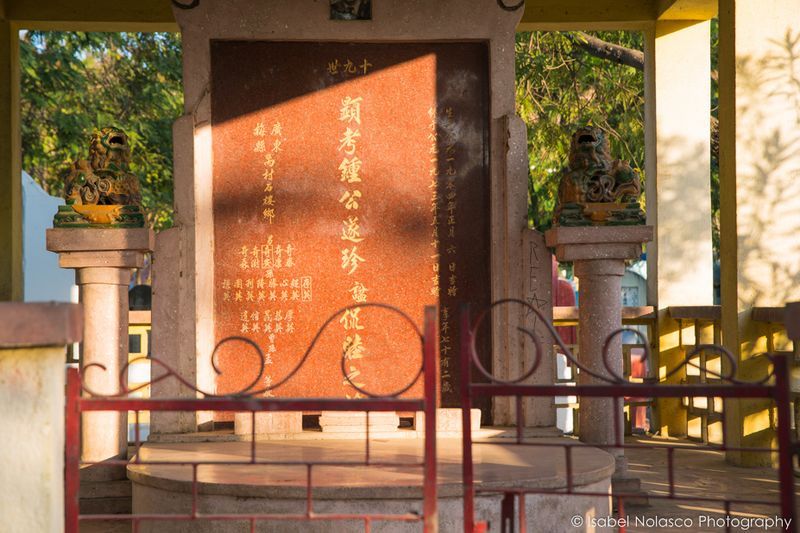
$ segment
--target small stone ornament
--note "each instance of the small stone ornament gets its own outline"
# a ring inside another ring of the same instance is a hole
[[[641,191],[641,185],[638,173],[625,161],[611,159],[608,141],[605,134],[600,128],[589,126],[578,130],[572,135],[568,165],[562,173],[553,224],[561,226],[645,225],[645,215],[638,201]]]
[[[130,156],[129,138],[124,131],[115,127],[105,127],[99,131],[95,131],[91,138],[88,160],[76,160],[65,180],[65,193],[66,205],[60,207],[54,219],[54,227],[140,228],[145,226],[145,218],[141,206],[141,194],[138,178],[128,171]]]
[[[330,0],[330,20],[372,20],[371,0]]]

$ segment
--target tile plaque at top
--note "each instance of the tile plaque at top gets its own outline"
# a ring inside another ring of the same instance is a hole
[[[458,405],[458,309],[467,300],[475,308],[486,305],[490,299],[489,254],[488,111],[487,50],[483,43],[358,44],[317,42],[212,41],[212,96],[215,336],[217,340],[234,335],[251,338],[265,351],[266,363],[262,384],[277,383],[296,365],[324,321],[338,308],[370,302],[390,303],[420,322],[424,305],[439,305],[441,395],[444,406]],[[342,378],[339,361],[344,352],[347,373],[354,382],[375,393],[393,392],[412,379],[422,360],[419,345],[408,328],[386,311],[364,306],[341,315],[326,328],[302,369],[274,396],[359,396]],[[242,388],[257,375],[256,356],[239,343],[220,352],[221,375],[216,383],[220,394]],[[481,339],[486,366],[490,364],[488,335]]]

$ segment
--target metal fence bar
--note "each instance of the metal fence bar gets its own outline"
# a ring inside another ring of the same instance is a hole
[[[437,493],[438,483],[437,479],[436,420],[436,393],[438,378],[438,373],[436,367],[436,347],[437,339],[436,330],[437,314],[435,308],[428,306],[425,310],[425,322],[423,354],[424,360],[425,433],[425,459],[423,489],[424,493],[423,507],[424,525],[425,533],[438,533]]]
[[[437,374],[436,333],[437,314],[435,308],[429,306],[425,311],[423,333],[419,330],[407,316],[400,313],[414,328],[421,342],[422,365],[414,380],[404,388],[384,396],[363,391],[350,382],[356,390],[369,397],[356,399],[314,398],[280,398],[260,396],[268,389],[252,392],[248,390],[228,396],[216,396],[197,390],[204,397],[159,399],[126,397],[137,389],[129,390],[123,383],[121,395],[102,396],[88,392],[83,398],[79,371],[70,368],[67,375],[65,482],[66,495],[65,520],[67,533],[78,533],[79,521],[128,521],[136,532],[141,523],[161,520],[176,521],[246,521],[254,532],[259,521],[361,521],[368,533],[375,521],[420,522],[425,533],[438,533],[436,441]],[[162,465],[191,467],[191,509],[188,513],[168,514],[161,513],[81,515],[79,508],[79,472],[82,465],[102,464],[107,466],[131,464],[128,460],[114,459],[98,463],[81,460],[80,418],[83,411],[104,411],[133,412],[135,424],[136,465]],[[366,413],[366,452],[364,458],[355,461],[329,460],[316,461],[259,459],[256,434],[257,412],[306,411],[323,411],[361,411]],[[249,452],[242,460],[151,460],[141,457],[140,415],[141,411],[208,411],[248,413],[251,422]],[[415,468],[422,472],[422,513],[318,513],[314,511],[313,467],[318,466],[357,466],[377,468]],[[200,467],[213,465],[236,466],[303,466],[305,470],[305,511],[301,513],[202,513]],[[370,412],[425,412],[424,456],[421,461],[373,460],[370,450]],[[407,399],[398,397],[420,382],[424,378],[422,398]],[[260,350],[250,339],[237,337],[221,341],[242,341]],[[170,376],[185,384],[185,380],[167,367]],[[300,363],[306,361],[316,337]],[[301,365],[297,365],[289,376],[294,375]],[[379,307],[393,309],[382,304],[370,304]]]
[[[575,468],[572,448],[586,444],[575,442],[533,442],[522,440],[519,413],[516,426],[516,438],[504,443],[496,441],[474,441],[469,431],[467,412],[475,396],[514,398],[518,404],[523,396],[542,397],[566,396],[612,398],[617,409],[613,422],[616,430],[613,444],[595,444],[591,446],[609,451],[632,449],[664,449],[667,457],[668,492],[664,494],[648,494],[649,499],[699,502],[724,507],[725,517],[730,517],[732,505],[768,506],[778,508],[788,531],[797,531],[795,520],[793,460],[796,450],[791,439],[789,362],[785,354],[767,354],[774,366],[772,374],[757,382],[746,382],[735,379],[735,357],[722,348],[712,345],[697,346],[703,349],[709,349],[732,367],[715,376],[714,382],[676,385],[656,383],[654,379],[646,379],[639,383],[632,383],[619,376],[594,376],[606,383],[586,385],[529,385],[521,382],[535,371],[536,365],[516,380],[505,377],[501,380],[489,374],[480,365],[473,340],[477,326],[472,327],[468,309],[463,309],[461,319],[462,337],[460,358],[463,380],[461,392],[464,411],[464,514],[465,532],[474,533],[480,530],[474,516],[476,494],[495,494],[503,496],[500,512],[502,531],[513,531],[512,506],[514,495],[519,505],[524,506],[525,494],[576,496],[605,498],[610,495],[604,491],[576,491],[573,476]],[[777,405],[777,448],[762,447],[728,446],[723,418],[723,442],[719,445],[708,445],[696,450],[669,444],[626,444],[621,438],[621,404],[625,397],[652,398],[722,398],[729,399],[760,398],[772,400]],[[727,451],[742,451],[778,454],[780,496],[774,500],[751,498],[697,496],[677,492],[675,476],[675,450],[684,452]],[[516,446],[563,447],[565,452],[566,487],[550,489],[475,488],[471,446],[477,444]],[[617,491],[612,496],[616,502],[615,516],[624,518],[626,505],[642,495]],[[473,370],[487,378],[489,383],[472,383]],[[554,342],[568,352],[551,325],[546,323],[554,337]],[[571,353],[568,357],[580,370],[587,371]],[[522,509],[517,512],[520,530],[524,531]],[[688,357],[683,365],[694,365]],[[480,324],[482,313],[475,321]]]
[[[792,442],[790,404],[791,399],[790,384],[790,364],[788,356],[783,355],[775,358],[776,396],[778,423],[777,432],[779,447],[779,475],[781,510],[783,517],[789,519],[792,531],[796,531],[795,516],[795,499],[793,461],[794,452]]]
[[[80,486],[79,473],[80,453],[80,408],[79,403],[81,391],[80,381],[78,370],[74,368],[67,368],[67,377],[65,421],[66,440],[65,455],[65,533],[78,533],[79,524],[78,520],[79,512],[79,492]]]
[[[485,525],[476,528],[474,509],[474,500],[475,494],[472,449],[471,404],[471,394],[470,387],[472,375],[471,368],[470,351],[465,348],[471,343],[471,326],[469,318],[469,306],[464,306],[461,311],[460,322],[460,351],[461,385],[460,390],[462,414],[462,473],[463,495],[463,513],[464,533],[470,533],[487,530]]]

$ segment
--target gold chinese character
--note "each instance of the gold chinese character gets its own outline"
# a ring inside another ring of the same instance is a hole
[[[361,182],[359,173],[363,162],[356,156],[350,158],[344,158],[338,168],[341,173],[340,181],[350,183]]]
[[[358,124],[361,124],[360,117],[360,105],[363,100],[362,96],[354,98],[347,96],[342,101],[342,105],[340,112],[339,120],[349,124],[354,121]]]
[[[254,148],[254,152],[258,153],[262,153],[266,151],[266,147],[265,142],[264,140],[258,140],[255,145]]]
[[[350,366],[349,371],[346,378],[342,382],[343,385],[347,385],[351,383],[355,385],[360,388],[362,388],[366,385],[364,383],[358,382],[354,379],[360,375],[360,371],[355,368],[354,366]]]
[[[275,216],[275,212],[274,208],[267,208],[269,209],[264,209],[262,214],[264,219],[267,219],[271,225],[273,223]]]
[[[271,131],[271,135],[280,137],[281,135],[282,137],[282,126],[280,122],[276,122],[273,126]]]
[[[360,67],[363,73],[363,74],[367,74],[370,67],[374,66],[365,58],[362,63]]]
[[[360,282],[356,282],[349,290],[352,294],[353,300],[357,303],[365,303],[367,300],[367,295],[368,289]]]
[[[338,74],[338,71],[340,64],[338,59],[333,60],[335,61],[328,62],[327,70],[330,75],[334,75]]]
[[[263,198],[263,202],[262,202],[264,206],[274,206],[274,199],[273,195],[268,195]]]
[[[351,210],[358,209],[359,205],[357,199],[362,197],[361,191],[356,190],[351,193],[347,191],[340,197],[339,202],[345,204],[346,209]]]
[[[361,136],[358,129],[354,130],[348,127],[345,132],[343,137],[339,140],[340,144],[337,150],[341,151],[343,150],[348,155],[354,155],[356,148],[356,140]]]
[[[268,181],[272,181],[274,177],[274,169],[272,168],[265,168],[264,172],[262,175],[263,179],[267,180]],[[270,189],[271,191],[271,186]]]
[[[363,239],[360,234],[360,227],[358,223],[358,216],[350,217],[346,220],[342,221],[343,227],[342,229],[341,240],[349,241],[355,243],[361,242]]]
[[[360,359],[364,357],[365,353],[365,349],[360,335],[356,333],[353,337],[347,336],[343,344],[343,351],[345,359],[348,360]]]
[[[264,159],[265,165],[270,168],[274,167],[274,166],[276,162],[272,154],[271,153],[267,153]]]
[[[342,65],[343,71],[350,74],[355,74],[357,71],[356,65],[348,58],[346,63]]]
[[[261,137],[265,136],[266,132],[263,122],[258,122],[253,131],[254,136]]]
[[[273,153],[277,153],[281,151],[283,151],[282,150],[281,146],[282,142],[280,139],[276,139],[273,143],[272,148]]]
[[[350,249],[342,249],[342,260],[341,267],[345,270],[349,269],[348,275],[354,274],[360,263],[362,263],[366,261],[357,254],[357,248],[358,247],[354,246]]]
[[[361,326],[359,322],[359,314],[361,310],[360,308],[354,308],[352,309],[347,309],[342,316],[339,321],[343,326],[345,330],[355,329],[356,330],[363,330],[365,326]]]

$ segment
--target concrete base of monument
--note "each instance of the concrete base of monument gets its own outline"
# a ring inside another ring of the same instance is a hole
[[[151,433],[147,440],[152,442],[250,441],[254,434],[257,441],[280,440],[298,440],[363,439],[366,434],[366,414],[362,412],[333,412],[325,411],[319,417],[319,428],[304,428],[302,412],[283,412],[235,413],[232,433],[228,430],[199,431],[192,433]],[[413,417],[405,417],[404,425],[396,412],[372,412],[369,417],[370,423],[369,433],[372,438],[399,439],[416,439],[424,437],[425,416],[423,412],[414,413]],[[438,408],[437,413],[437,434],[441,437],[460,438],[462,430],[461,408]],[[471,409],[471,425],[475,438],[502,436],[515,429],[486,427],[481,428],[481,410]],[[555,427],[543,428],[524,428],[525,437],[547,437],[560,436],[561,432]],[[251,429],[255,419],[255,433]]]
[[[367,431],[367,423],[371,434],[390,434],[399,431],[400,419],[396,412],[376,412],[368,413],[361,411],[350,412],[346,411],[323,411],[319,418],[319,423],[322,433],[335,434],[342,434],[343,438],[348,435],[353,435],[357,438],[363,438]]]
[[[251,441],[251,434],[248,425],[243,424],[239,430],[221,430],[201,431],[190,433],[151,433],[146,440],[151,443],[185,443]],[[325,432],[318,429],[305,429],[299,432],[283,433],[256,433],[255,441],[279,441],[360,440],[365,439],[365,432]],[[420,440],[425,436],[422,425],[383,432],[370,431],[370,439],[413,440]],[[512,439],[517,437],[516,427],[496,426],[485,426],[472,431],[473,440],[495,439]],[[523,438],[546,438],[562,436],[562,432],[556,427],[531,427],[522,429]],[[437,429],[437,437],[442,438],[461,439],[461,429]]]
[[[200,514],[304,513],[306,508],[306,469],[304,465],[274,466],[235,465],[210,465],[198,467],[197,509]],[[422,474],[420,466],[381,468],[355,464],[351,466],[315,466],[312,472],[313,508],[316,513],[421,513]],[[564,452],[560,447],[511,446],[480,444],[473,448],[477,488],[524,487],[552,490],[566,488]],[[128,475],[133,483],[133,513],[175,514],[190,513],[192,509],[192,467],[175,465],[135,465],[128,465]],[[575,515],[587,520],[611,515],[610,496],[553,495],[526,496],[526,513],[529,531],[584,531],[573,526]],[[438,479],[439,531],[462,531],[463,506],[461,476],[461,440],[439,438],[437,442],[439,463]],[[256,452],[259,460],[312,462],[333,461],[364,461],[365,442],[351,440],[327,440],[323,441],[260,442]],[[153,461],[249,461],[250,445],[243,442],[219,442],[215,443],[147,443],[141,450],[141,459]],[[588,446],[572,449],[573,491],[610,494],[614,460],[607,452]],[[248,521],[148,521],[140,523],[139,531],[165,533],[250,532]],[[403,439],[382,440],[370,440],[370,460],[411,463],[422,460],[424,441]],[[364,522],[320,522],[267,521],[256,524],[259,532],[295,532],[364,531]],[[483,494],[476,498],[476,519],[490,521],[496,528],[500,521],[501,495]],[[419,523],[373,522],[371,531],[388,533],[420,531]]]

